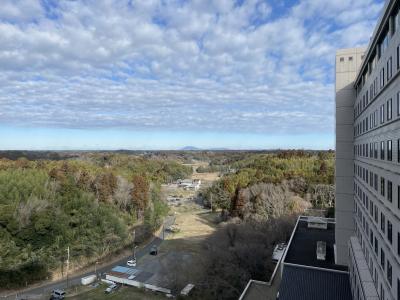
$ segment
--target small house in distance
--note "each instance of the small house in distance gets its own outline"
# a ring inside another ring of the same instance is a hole
[[[186,190],[197,190],[200,188],[201,184],[201,180],[197,179],[185,179],[183,180],[178,180],[178,186]]]

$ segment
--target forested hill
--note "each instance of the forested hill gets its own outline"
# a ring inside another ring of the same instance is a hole
[[[189,176],[192,170],[175,161],[139,158],[134,156],[113,154],[89,154],[76,159],[52,161],[48,160],[31,161],[26,159],[10,160],[0,158],[0,287],[12,287],[45,278],[54,270],[61,267],[66,258],[65,250],[68,245],[71,249],[72,263],[83,263],[106,255],[126,245],[131,239],[129,229],[140,217],[150,231],[158,226],[162,216],[166,214],[167,208],[160,198],[160,184]]]
[[[233,162],[225,160],[220,164],[215,163],[209,167],[227,170],[224,176],[212,186],[202,193],[206,203],[214,208],[220,208],[231,216],[238,216],[244,218],[258,216],[265,219],[300,212],[309,207],[328,209],[334,207],[334,151],[316,153],[300,151],[283,151],[273,154],[255,154]],[[299,196],[305,201],[299,201]]]

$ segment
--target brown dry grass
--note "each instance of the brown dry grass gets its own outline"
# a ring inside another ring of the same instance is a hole
[[[193,173],[192,175],[192,179],[199,179],[203,181],[210,182],[215,181],[219,179],[219,172],[215,172],[211,173]]]
[[[169,239],[173,239],[204,238],[208,236],[214,232],[216,228],[216,224],[213,222],[217,215],[216,213],[211,214],[208,210],[200,209],[196,211],[191,211],[183,213],[177,213],[176,221],[175,224],[179,226],[180,232],[174,234],[169,237]]]
[[[199,166],[206,167],[209,165],[207,162],[202,162],[200,161],[193,164],[187,164],[187,165],[192,167],[193,171],[193,173],[191,177],[191,179],[199,179],[206,182],[212,182],[218,180],[220,174],[218,173],[220,172],[204,173],[197,173],[196,170]]]

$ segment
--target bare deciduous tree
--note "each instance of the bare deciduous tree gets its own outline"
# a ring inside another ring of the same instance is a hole
[[[133,186],[133,184],[129,182],[121,176],[117,176],[117,185],[116,189],[114,193],[114,200],[120,209],[127,210],[133,208],[131,204],[131,193]]]

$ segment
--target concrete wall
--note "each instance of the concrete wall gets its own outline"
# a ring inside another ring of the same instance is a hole
[[[354,126],[354,105],[356,96],[356,92],[354,88],[354,81],[357,75],[358,70],[362,62],[362,56],[365,50],[364,48],[355,48],[338,50],[336,54],[336,85],[335,83],[336,103],[336,164],[335,173],[336,189],[335,193],[336,199],[336,207],[335,209],[336,223],[335,237],[336,241],[336,255],[337,263],[341,265],[348,265],[348,243],[351,236],[354,235],[354,226],[353,215],[354,211],[353,178],[353,165],[354,157],[353,150],[354,138],[353,134]]]
[[[353,296],[353,299],[374,300],[380,300],[374,284],[373,279],[369,271],[367,263],[364,256],[363,250],[356,237],[351,237],[349,244],[349,268],[350,278]]]

